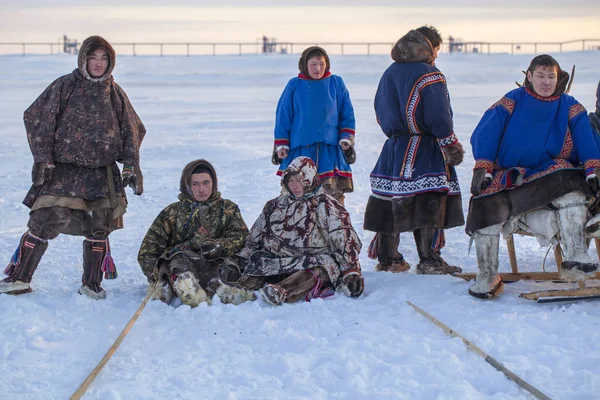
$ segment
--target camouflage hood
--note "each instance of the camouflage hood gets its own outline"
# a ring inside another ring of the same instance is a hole
[[[287,181],[291,175],[297,175],[300,180],[303,184],[304,190],[304,197],[311,196],[321,187],[321,183],[314,160],[304,156],[300,156],[293,160],[282,174],[282,184],[290,194],[293,197],[287,186]]]
[[[435,58],[433,52],[433,48],[429,40],[417,30],[410,30],[407,34],[400,38],[394,46],[391,52],[391,56],[394,61],[401,63],[424,62],[431,65],[434,65]]]
[[[179,199],[181,200],[186,199],[192,202],[196,202],[195,201],[191,187],[191,177],[194,170],[197,166],[202,166],[206,168],[211,172],[213,183],[212,193],[210,197],[207,201],[210,202],[219,197],[218,190],[218,181],[216,173],[213,166],[207,161],[203,159],[199,159],[189,163],[184,167],[180,181],[180,192]]]
[[[112,71],[114,70],[116,59],[116,54],[110,43],[100,36],[91,36],[84,40],[80,48],[78,56],[78,71],[88,80],[94,82],[103,82],[112,77]],[[87,58],[89,54],[98,49],[99,48],[106,50],[109,58],[109,62],[107,70],[103,76],[99,78],[92,78],[87,70]]]
[[[309,74],[307,65],[309,56],[314,50],[320,51],[324,55],[326,63],[326,69],[325,67],[324,78],[330,69],[330,60],[328,55],[324,49],[318,46],[313,46],[304,50],[299,61],[298,67],[300,72],[307,77],[311,79]]]

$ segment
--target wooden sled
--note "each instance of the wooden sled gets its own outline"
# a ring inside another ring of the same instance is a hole
[[[512,273],[498,273],[504,282],[514,282],[524,280],[562,282],[568,282],[561,278],[562,251],[560,244],[553,250],[558,268],[558,272],[519,272],[518,267],[514,243],[514,235],[511,235],[506,241]],[[600,286],[594,287],[585,287],[585,281],[579,281],[579,289],[550,290],[540,291],[520,294],[520,297],[541,303],[600,299]],[[452,275],[469,281],[476,279],[476,273],[463,273]],[[594,239],[597,254],[600,261],[600,239]],[[587,278],[589,280],[600,280],[600,272],[596,272],[595,274]],[[533,236],[526,232],[518,231],[518,235]]]

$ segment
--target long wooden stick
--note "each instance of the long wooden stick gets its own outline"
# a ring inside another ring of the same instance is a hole
[[[86,378],[84,381],[76,391],[70,398],[70,400],[79,400],[85,393],[88,388],[118,348],[125,337],[129,332],[133,325],[136,321],[152,295],[156,289],[157,283],[154,283],[151,287],[140,305],[118,337],[98,364],[90,374]]]
[[[425,317],[448,334],[454,337],[458,337],[464,342],[468,349],[474,352],[499,371],[505,374],[506,377],[516,383],[521,387],[526,390],[538,399],[551,400],[551,398],[547,396],[537,389],[522,379],[505,367],[497,360],[486,353],[473,343],[466,339],[455,331],[444,324],[414,304],[409,301],[406,302],[419,313]]]

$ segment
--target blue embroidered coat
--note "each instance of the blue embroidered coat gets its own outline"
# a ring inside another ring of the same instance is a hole
[[[338,176],[352,178],[352,172],[344,157],[343,151],[339,145],[339,140],[346,139],[354,144],[355,124],[354,112],[348,91],[343,81],[339,76],[333,75],[328,72],[324,77],[318,80],[313,80],[301,74],[289,81],[278,102],[274,135],[275,139],[275,146],[284,146],[290,149],[288,156],[282,162],[277,173],[279,176],[297,156],[306,156],[312,159],[318,165],[318,171],[320,179]]]
[[[399,63],[395,62],[384,72],[378,87],[374,103],[377,120],[383,132],[389,139],[385,142],[379,158],[370,176],[372,194],[390,198],[412,196],[428,192],[439,192],[451,195],[461,195],[455,169],[446,165],[441,148],[455,144],[458,140],[453,131],[452,111],[449,96],[444,75],[435,67],[424,62]]]
[[[544,98],[539,96],[524,86],[511,91],[486,111],[471,137],[471,143],[475,160],[475,168],[485,168],[488,174],[492,174],[492,181],[479,197],[514,188],[557,171],[584,168],[586,176],[594,172],[594,168],[600,168],[600,150],[593,132],[589,123],[586,110],[576,99],[566,94]]]

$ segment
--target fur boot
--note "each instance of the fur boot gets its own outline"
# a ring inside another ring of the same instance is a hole
[[[282,281],[277,284],[267,284],[259,291],[264,300],[272,305],[280,305],[285,302],[288,303],[293,303],[304,298],[308,301],[313,298],[326,297],[334,293],[329,291],[327,285],[330,281],[326,272],[323,268],[317,267],[310,270],[297,271]],[[321,290],[324,284],[325,288]]]
[[[375,239],[377,241],[376,246],[377,251],[376,252],[379,263],[375,267],[375,271],[383,271],[397,273],[406,271],[410,269],[410,264],[406,262],[402,254],[398,252],[400,234],[386,233],[378,233]]]
[[[8,276],[0,282],[0,293],[3,293],[16,295],[31,292],[30,282],[35,271],[41,259],[47,248],[48,244],[47,240],[41,239],[27,231],[21,238],[19,245],[4,272]]]
[[[187,271],[178,276],[173,283],[173,289],[184,305],[185,304],[193,308],[204,302],[210,303],[210,299],[200,285],[197,278],[189,271]]]
[[[151,297],[152,300],[159,300],[169,305],[173,296],[173,291],[169,282],[162,280],[158,282],[157,287],[154,287],[154,291]]]
[[[416,274],[431,274],[435,275],[459,273],[463,271],[461,268],[449,265],[441,256],[441,250],[444,246],[445,242],[443,230],[439,229],[426,227],[415,230],[413,233],[420,260],[416,268]]]
[[[561,278],[572,281],[586,280],[587,274],[592,274],[596,272],[598,267],[597,263],[593,263],[587,251],[587,245],[584,230],[587,219],[587,210],[585,197],[582,193],[574,192],[560,197],[552,203],[558,207],[557,213],[559,224],[561,246],[564,253],[562,265]]]
[[[223,304],[231,304],[238,305],[248,301],[253,301],[257,298],[253,290],[250,290],[232,283],[225,283],[219,278],[213,278],[208,285],[212,290],[220,299]]]
[[[479,270],[477,274],[476,281],[469,289],[469,294],[478,298],[487,299],[492,297],[502,288],[502,281],[498,273],[498,256],[501,226],[502,225],[498,224],[473,232],[473,239],[475,242],[477,257],[477,262]]]
[[[86,239],[83,242],[83,266],[82,285],[79,290],[79,293],[95,300],[106,298],[106,293],[102,287],[100,286],[103,278],[102,264],[106,255],[107,244],[106,239]]]

